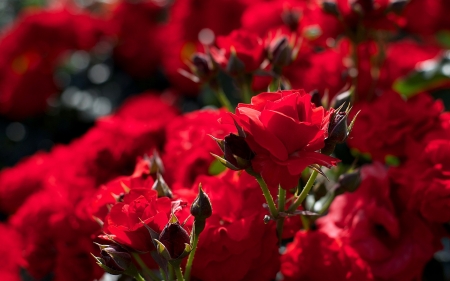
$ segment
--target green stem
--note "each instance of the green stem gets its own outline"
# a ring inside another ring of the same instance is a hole
[[[145,281],[145,279],[138,273],[136,273],[133,277],[138,281]]]
[[[184,279],[181,269],[180,265],[176,265],[176,267],[174,264],[174,268],[177,279],[177,281],[184,281]]]
[[[219,100],[220,104],[228,110],[228,111],[233,112],[234,110],[234,109],[229,100],[225,94],[221,87],[218,87],[215,91],[217,99]]]
[[[161,267],[159,270],[162,278],[165,280],[170,280],[172,279],[168,279],[168,275],[167,277],[163,269]]]
[[[186,281],[189,281],[190,279],[192,266],[196,250],[198,242],[199,236],[200,235],[196,234],[195,233],[192,245],[192,250],[189,255],[188,260],[186,265],[185,270],[184,276]]]
[[[279,212],[283,212],[285,211],[286,191],[287,190],[283,189],[280,185],[279,189],[278,198],[278,210]],[[281,243],[282,237],[283,228],[284,222],[284,217],[281,217],[277,219],[277,233],[280,244]]]
[[[293,204],[289,207],[288,212],[294,212],[302,203],[307,196],[313,185],[316,178],[318,174],[318,172],[314,170],[311,175],[308,181],[300,194],[295,200]]]
[[[150,270],[149,269],[143,261],[139,255],[140,254],[134,253],[132,253],[132,255],[139,265],[143,271],[146,276],[150,277],[151,280],[160,280],[156,275],[155,273],[154,273]]]
[[[267,185],[260,175],[256,175],[258,176],[255,176],[263,192],[263,194],[265,198],[268,205],[271,216],[275,219],[278,217],[278,211],[276,207],[273,199],[267,186]]]
[[[305,230],[310,230],[310,223],[309,219],[305,216],[304,215],[300,215],[300,216],[302,223],[303,226]]]
[[[251,78],[249,79],[244,79],[244,80],[241,86],[242,88],[242,96],[243,102],[248,104],[251,103],[251,99],[253,95],[253,92],[251,88],[251,83],[252,79]]]
[[[169,277],[168,279],[169,281],[174,280],[174,271],[173,267],[169,262],[168,267],[169,273]]]

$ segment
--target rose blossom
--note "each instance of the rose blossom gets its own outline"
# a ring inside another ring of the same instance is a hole
[[[417,156],[400,166],[390,170],[390,176],[396,183],[397,192],[400,194],[400,198],[404,201],[407,209],[420,213],[421,216],[430,222],[443,223],[450,221],[450,213],[447,211],[450,206],[450,163],[448,160],[450,156],[450,141],[447,139],[434,139],[426,143],[422,143],[410,149],[410,153]],[[418,149],[422,149],[421,153]]]
[[[255,172],[260,173],[263,178],[269,186],[281,186],[286,189],[296,186],[303,170],[310,165],[318,164],[330,167],[340,160],[316,152],[324,146],[324,142],[327,132],[331,111],[327,111],[322,107],[316,107],[311,102],[311,96],[302,90],[287,90],[274,93],[262,93],[252,98],[251,104],[239,104],[234,115],[230,115],[245,130],[247,142],[256,155],[252,161],[252,165]],[[233,125],[231,118],[227,118],[222,121]]]
[[[247,174],[228,170],[218,176],[198,176],[196,186],[201,182],[205,193],[209,196],[213,210],[212,216],[207,219],[205,228],[201,234],[192,270],[193,280],[236,281],[241,280],[273,280],[279,267],[277,239],[275,229],[275,224],[265,224],[263,218],[267,211],[263,206],[264,199],[254,178]]]
[[[333,238],[329,236],[324,232],[318,231],[298,231],[293,242],[288,245],[286,251],[281,257],[281,271],[285,281],[304,280],[308,280],[317,281],[321,280],[350,281],[363,281],[374,280],[368,266],[361,258],[355,250],[338,238]]]
[[[324,231],[332,237],[336,237],[349,244],[370,267],[376,280],[410,281],[420,276],[425,265],[433,255],[438,248],[439,241],[438,228],[433,229],[418,216],[401,208],[397,201],[396,194],[390,189],[391,183],[387,175],[386,167],[379,163],[369,165],[361,168],[362,183],[354,193],[347,193],[336,198],[331,205],[328,215],[318,220],[319,230]]]
[[[227,36],[219,36],[216,41],[220,50],[216,50],[215,48],[211,49],[211,53],[215,61],[221,65],[226,71],[232,75],[235,75],[243,73],[249,73],[257,70],[263,61],[264,59],[264,46],[261,38],[255,34],[242,30],[236,30]]]
[[[138,251],[145,252],[153,250],[154,248],[149,232],[144,225],[145,224],[158,233],[160,233],[168,221],[171,210],[171,206],[170,199],[166,197],[161,198],[157,198],[157,192],[153,190],[144,188],[137,188],[132,190],[123,198],[123,202],[119,202],[113,206],[110,212],[107,216],[103,228],[105,232],[111,235],[114,240],[120,244],[131,248]]]

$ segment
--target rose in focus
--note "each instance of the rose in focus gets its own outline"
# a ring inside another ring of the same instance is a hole
[[[275,93],[262,93],[252,98],[251,104],[238,104],[235,115],[230,115],[234,120],[222,118],[222,122],[231,124],[235,122],[242,127],[246,134],[246,140],[251,149],[256,153],[252,161],[252,167],[255,172],[260,174],[269,186],[274,187],[281,185],[282,188],[287,189],[297,186],[302,170],[311,165],[319,165],[330,167],[336,164],[340,160],[316,152],[324,147],[324,140],[327,135],[330,116],[333,110],[326,110],[322,107],[317,107],[311,103],[311,96],[302,90],[291,90],[287,91],[279,91]]]

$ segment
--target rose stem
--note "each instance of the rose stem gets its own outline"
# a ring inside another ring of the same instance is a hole
[[[138,281],[145,281],[145,280],[140,274],[136,272],[136,273],[133,277]]]
[[[140,254],[134,253],[132,253],[132,255],[142,269],[144,273],[144,275],[148,275],[149,276],[151,280],[159,280],[159,278],[150,270],[148,268],[139,255]]]
[[[164,279],[162,280],[170,280],[172,279],[168,279],[168,278],[165,273],[163,269],[161,268],[159,270],[162,278]]]
[[[168,279],[169,281],[174,280],[174,271],[173,266],[169,263],[168,262],[169,277]]]
[[[273,199],[267,186],[265,182],[260,175],[255,176],[255,177],[259,184],[263,192],[263,194],[265,198],[268,205],[269,209],[271,215],[274,219],[278,217],[278,211],[276,207]]]
[[[252,77],[251,76],[249,77],[243,77],[242,79],[243,81],[241,85],[242,89],[242,96],[243,102],[248,104],[251,103],[251,99],[253,95],[253,92],[251,88],[252,81]]]
[[[199,237],[199,234],[195,233],[194,236],[192,246],[192,250],[189,255],[188,260],[186,265],[185,270],[184,276],[186,281],[189,281],[190,279],[192,265],[194,258],[194,257],[196,250]]]
[[[279,186],[278,201],[278,211],[280,212],[284,212],[285,210],[286,190]],[[282,236],[284,221],[284,217],[281,217],[277,219],[277,233],[280,244],[282,240]]]
[[[315,170],[314,170],[311,175],[308,181],[300,194],[295,200],[293,204],[289,207],[288,212],[294,212],[302,203],[308,194],[311,189],[318,174],[319,173]]]
[[[233,112],[234,110],[234,109],[231,104],[229,100],[226,96],[222,88],[219,86],[214,91],[216,95],[216,97],[219,101],[221,105],[227,109],[228,111]]]
[[[179,262],[177,262],[172,264],[177,278],[177,281],[184,281],[184,279],[181,269],[180,265],[182,264]]]

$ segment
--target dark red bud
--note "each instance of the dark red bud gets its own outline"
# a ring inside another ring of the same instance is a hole
[[[326,13],[336,16],[339,16],[339,11],[336,2],[332,0],[327,0],[322,2],[322,10]]]
[[[186,245],[190,243],[190,237],[186,230],[180,225],[178,221],[174,223],[169,222],[165,227],[159,236],[159,240],[164,246],[170,255],[171,258],[174,259],[180,258],[185,251]]]
[[[268,54],[269,58],[273,65],[280,66],[280,67],[289,65],[292,61],[292,49],[286,36],[281,36],[279,37],[274,39],[270,44],[268,50]]]
[[[100,246],[101,250],[100,255],[101,260],[102,258],[102,264],[114,272],[123,272],[127,270],[130,266],[132,262],[132,258],[130,254],[124,249],[118,245],[111,245],[107,246]]]
[[[249,168],[251,165],[251,161],[255,156],[253,152],[248,145],[244,137],[239,136],[232,134],[230,134],[224,138],[224,159],[231,163],[232,165],[241,170]]]
[[[335,191],[336,195],[343,194],[341,193],[348,192],[354,192],[359,186],[361,182],[361,174],[359,169],[357,170],[356,170],[346,174],[342,174],[339,178]]]
[[[191,206],[190,211],[191,215],[196,219],[194,220],[205,220],[211,216],[212,214],[212,207],[211,202],[208,196],[202,189],[201,184],[199,187],[199,192],[196,198],[193,202]]]

